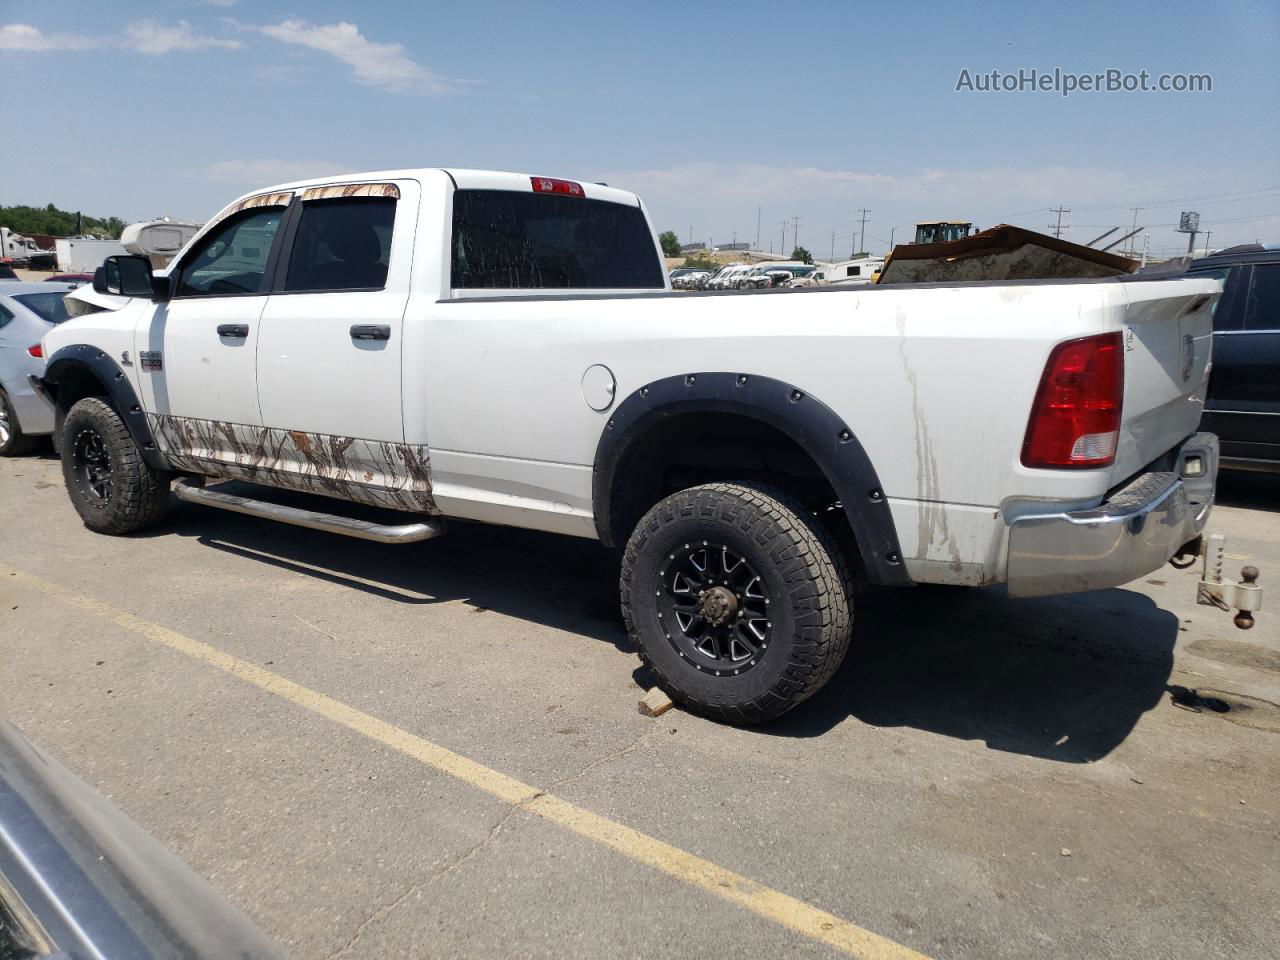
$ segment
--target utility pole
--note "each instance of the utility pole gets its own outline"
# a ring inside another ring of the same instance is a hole
[[[891,227],[891,236],[889,246],[890,251],[894,250],[894,235],[897,227]]]
[[[794,226],[793,233],[793,249],[799,247],[798,236],[799,222],[801,217],[797,215],[793,215]]]
[[[688,241],[691,245],[692,241],[692,226],[690,226],[689,229],[689,241]]]
[[[1133,219],[1130,236],[1136,235],[1138,214],[1144,208],[1138,207],[1131,208],[1133,215]],[[1130,244],[1131,249],[1130,252],[1132,253],[1133,244]]]
[[[831,246],[830,261],[834,263],[834,251],[836,232],[833,228],[831,242]]]
[[[1210,251],[1210,246],[1209,241],[1212,235],[1212,230],[1206,231],[1205,238],[1204,256],[1208,256]]]
[[[762,208],[758,205],[757,214],[757,227],[755,244],[755,248],[758,250],[760,246],[760,237],[761,215]]]
[[[785,252],[785,248],[786,244],[785,239],[788,220],[781,221],[782,235],[779,250],[780,254]]]
[[[731,249],[736,248],[736,229],[732,233]]]
[[[1057,218],[1056,225],[1050,225],[1050,228],[1053,229],[1055,238],[1060,238],[1063,228],[1061,221],[1063,214],[1071,212],[1069,208],[1060,208],[1051,208],[1050,211],[1057,214]]]
[[[867,215],[870,211],[864,208],[860,208],[859,212],[861,216],[860,220],[861,226],[857,253],[864,253],[866,249],[865,244],[865,227],[867,220]]]

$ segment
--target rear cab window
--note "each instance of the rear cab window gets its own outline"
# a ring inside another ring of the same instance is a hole
[[[69,319],[65,305],[64,298],[67,291],[57,291],[48,293],[18,294],[12,298],[47,322],[57,324]]]
[[[664,289],[666,275],[643,210],[639,206],[572,195],[505,190],[461,188],[454,192],[451,252],[451,287],[466,290],[619,289]]]

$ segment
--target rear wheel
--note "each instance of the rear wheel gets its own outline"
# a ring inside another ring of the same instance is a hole
[[[739,723],[763,722],[783,714],[816,692],[836,670],[848,649],[851,621],[851,588],[844,559],[827,530],[797,501],[783,493],[759,486],[718,483],[686,489],[663,500],[641,520],[626,546],[621,577],[623,615],[632,638],[664,691],[677,701],[704,715]]]
[[[0,389],[0,456],[7,457],[24,456],[34,451],[38,445],[38,439],[22,433],[17,417],[7,393]]]
[[[87,527],[96,532],[119,535],[135,532],[154,525],[161,519],[168,506],[169,474],[150,468],[118,412],[101,398],[86,398],[77,402],[66,415],[61,434],[62,468],[67,489],[74,506]]]

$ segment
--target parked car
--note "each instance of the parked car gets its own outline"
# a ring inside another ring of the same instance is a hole
[[[690,268],[681,268],[671,272],[670,276],[672,287],[676,289],[697,289],[700,282],[711,275],[710,271],[702,269]]]
[[[1267,247],[1251,244],[1192,261],[1187,275],[1221,277],[1225,288],[1214,315],[1213,364],[1203,420],[1203,428],[1220,435],[1223,466],[1237,469],[1280,472],[1280,244]]]
[[[793,277],[789,285],[794,288],[802,288],[814,286],[822,286],[827,284],[827,274],[825,268],[821,267],[817,267],[805,275]]]
[[[729,288],[738,290],[764,288],[771,286],[771,280],[758,268],[752,268],[735,274],[729,282]]]
[[[790,274],[785,272],[769,271],[757,267],[738,274],[732,281],[733,288],[741,290],[752,289],[765,289],[781,285],[790,279]]]
[[[1011,595],[1031,596],[1115,587],[1196,550],[1215,494],[1216,438],[1196,433],[1207,374],[1217,278],[873,287],[810,297],[691,297],[672,294],[647,209],[635,194],[597,184],[485,171],[422,169],[278,185],[234,200],[162,271],[141,257],[109,256],[94,287],[129,300],[47,332],[48,368],[39,385],[59,411],[66,492],[85,525],[102,534],[128,534],[158,523],[173,492],[184,501],[392,544],[440,537],[450,516],[594,539],[621,552],[621,617],[661,689],[694,711],[732,722],[767,721],[821,689],[847,652],[855,581],[881,585],[1007,583]],[[273,486],[407,512],[404,523],[386,524],[270,501]],[[259,492],[234,496],[204,484],[227,478],[249,481]],[[152,541],[137,539],[131,549],[142,559]]]
[[[47,400],[33,389],[28,377],[43,373],[44,367],[41,340],[51,328],[67,319],[64,294],[75,289],[75,285],[24,281],[0,286],[0,456],[21,456],[33,451],[40,436],[52,434],[54,426],[54,410]]]
[[[705,289],[714,290],[732,289],[736,287],[736,281],[742,276],[754,268],[751,264],[734,263],[724,266],[706,281]]]
[[[108,960],[224,960],[275,960],[282,955],[250,921],[174,855],[90,787],[29,740],[13,724],[0,719],[0,957],[10,960],[101,958]]]
[[[93,273],[88,272],[84,273],[69,273],[57,274],[44,278],[44,282],[50,282],[67,283],[77,286],[87,283],[91,283],[93,279]]]

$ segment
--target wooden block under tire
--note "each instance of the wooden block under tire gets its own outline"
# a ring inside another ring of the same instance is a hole
[[[658,717],[675,705],[669,696],[658,687],[654,687],[638,702],[638,710],[643,716]]]

